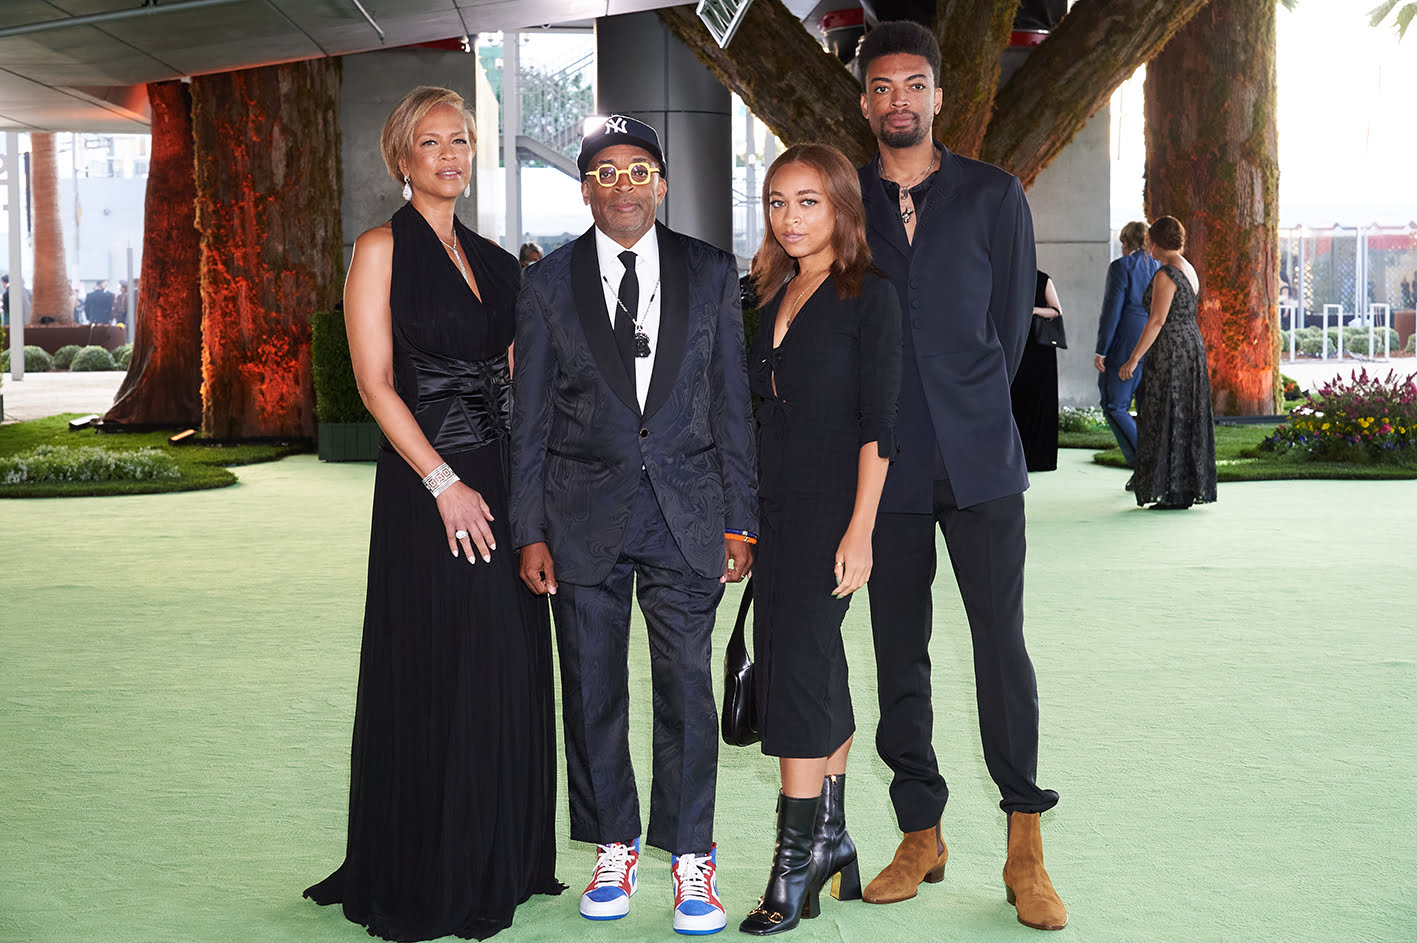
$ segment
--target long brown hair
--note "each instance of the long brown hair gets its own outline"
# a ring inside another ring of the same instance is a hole
[[[839,299],[859,297],[865,272],[872,267],[872,258],[866,237],[865,215],[857,172],[843,153],[831,145],[812,143],[791,146],[778,156],[767,171],[762,188],[764,242],[752,261],[751,276],[758,297],[765,303],[797,272],[797,263],[784,249],[773,234],[768,200],[777,170],[791,164],[800,163],[816,171],[823,184],[826,199],[834,210],[835,222],[831,242],[835,257],[831,269]]]

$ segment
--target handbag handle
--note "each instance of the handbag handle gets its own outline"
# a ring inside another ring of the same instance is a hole
[[[728,641],[725,653],[726,659],[739,663],[748,660],[747,655],[745,636],[745,626],[752,602],[754,581],[750,577],[745,585],[733,630]]]

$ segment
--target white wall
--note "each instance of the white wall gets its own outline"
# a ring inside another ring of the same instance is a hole
[[[1110,195],[1109,110],[1101,109],[1051,164],[1039,176],[1027,195],[1033,213],[1039,269],[1051,275],[1061,302],[1069,348],[1058,352],[1059,398],[1062,405],[1098,405],[1097,373],[1092,363],[1107,266],[1111,258],[1110,235]]]

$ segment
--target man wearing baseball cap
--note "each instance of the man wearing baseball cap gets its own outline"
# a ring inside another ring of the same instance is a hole
[[[756,525],[756,470],[736,267],[732,255],[656,223],[656,211],[667,191],[665,158],[655,129],[627,115],[588,119],[578,159],[583,197],[594,217],[594,227],[527,270],[517,312],[510,514],[524,582],[536,593],[550,595],[560,655],[572,839],[597,844],[596,864],[579,909],[590,920],[625,917],[637,884],[641,821],[628,741],[628,645],[633,586],[648,630],[654,713],[651,806],[645,841],[672,854],[673,929],[685,934],[714,934],[727,923],[717,890],[713,821],[718,739],[710,638],[723,585],[749,575]]]

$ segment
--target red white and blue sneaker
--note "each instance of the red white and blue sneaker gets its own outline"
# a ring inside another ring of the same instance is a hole
[[[684,854],[672,856],[672,874],[675,896],[673,928],[677,933],[689,935],[706,935],[719,932],[726,926],[726,912],[719,898],[716,880],[716,842],[707,855]]]
[[[610,843],[597,845],[597,862],[592,878],[581,898],[579,911],[583,917],[592,920],[614,920],[626,916],[629,911],[629,899],[636,891],[639,850],[639,838],[632,843]]]

